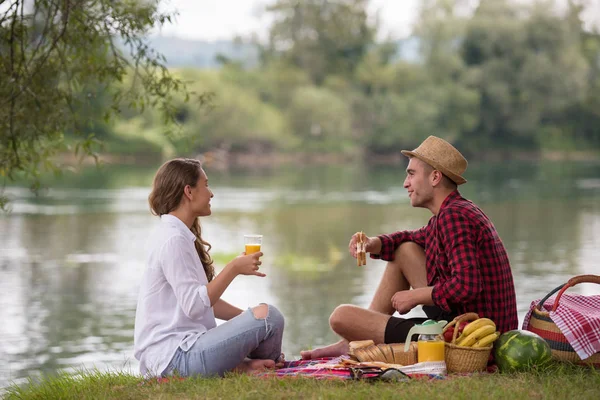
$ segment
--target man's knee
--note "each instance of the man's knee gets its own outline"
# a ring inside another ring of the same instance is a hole
[[[396,260],[405,259],[414,259],[415,256],[421,258],[425,256],[424,250],[421,246],[414,242],[410,242],[405,242],[400,245],[396,250],[395,255]]]
[[[334,332],[339,333],[343,330],[349,320],[352,310],[354,306],[346,304],[342,304],[337,307],[331,314],[329,319],[329,323],[331,328]]]

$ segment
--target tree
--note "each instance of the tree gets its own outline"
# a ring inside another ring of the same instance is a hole
[[[292,65],[307,71],[315,84],[321,85],[328,74],[334,73],[347,77],[351,75],[374,40],[376,32],[375,24],[369,22],[366,9],[368,0],[279,0],[266,9],[274,16],[274,22],[269,33],[269,42],[267,48],[263,49],[263,62],[268,62],[274,58],[282,58]]]
[[[326,152],[334,150],[350,153],[356,150],[355,145],[352,140],[351,119],[350,107],[344,100],[328,89],[311,86],[297,88],[294,92],[288,112],[288,118],[293,134],[300,139],[303,149],[315,152]]]
[[[92,133],[82,137],[83,132],[94,132],[89,123],[95,118],[87,118],[91,103],[97,108],[93,111],[108,121],[124,107],[142,110],[148,106],[159,107],[165,122],[174,122],[175,111],[171,103],[174,94],[184,92],[186,100],[194,98],[202,104],[204,97],[188,91],[184,82],[173,77],[165,66],[165,58],[148,47],[146,36],[151,29],[171,20],[171,14],[158,12],[158,0],[126,0],[122,1],[100,0],[9,0],[1,3],[0,22],[0,174],[10,180],[14,179],[17,173],[22,173],[37,185],[40,172],[44,170],[60,171],[60,166],[54,157],[59,151],[71,150],[82,157],[89,156],[96,157],[97,141]],[[128,73],[133,75],[131,87],[120,84]],[[72,143],[66,136],[66,132],[72,132],[79,137]],[[96,93],[101,93],[104,98],[109,97],[110,101],[96,101]]]
[[[575,27],[569,18],[554,15],[551,11],[551,1],[539,2],[526,11],[506,1],[489,2],[483,1],[477,9],[474,16],[469,22],[461,50],[466,65],[475,75],[474,83],[481,95],[480,121],[475,130],[470,133],[470,143],[475,146],[487,147],[505,144],[538,149],[541,142],[548,143],[548,129],[557,132],[556,118],[585,97],[589,66],[581,52],[581,25]]]

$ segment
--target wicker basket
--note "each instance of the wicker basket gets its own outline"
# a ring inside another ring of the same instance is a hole
[[[451,343],[445,342],[445,360],[448,373],[465,373],[483,371],[486,369],[493,345],[483,348],[475,348],[456,345],[458,333],[458,329],[454,329],[453,337]],[[454,325],[458,326],[463,320],[468,320],[474,313],[468,313],[457,317],[444,327],[443,333]]]
[[[549,312],[542,308],[547,299],[551,297],[554,293],[559,292],[554,301],[552,311],[555,311],[559,304],[560,299],[565,290],[579,283],[596,283],[600,284],[600,276],[594,275],[581,275],[572,278],[565,284],[559,286],[546,295],[535,307],[532,311],[527,329],[532,332],[537,334],[546,340],[551,347],[553,358],[560,361],[589,365],[596,367],[600,367],[600,353],[596,353],[584,360],[579,357],[560,330],[549,316]]]

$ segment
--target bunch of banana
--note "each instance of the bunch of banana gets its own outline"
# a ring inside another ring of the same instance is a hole
[[[478,318],[465,326],[460,337],[457,338],[456,343],[459,346],[478,348],[486,347],[492,344],[500,335],[500,333],[496,331],[496,326],[494,322],[487,318]]]

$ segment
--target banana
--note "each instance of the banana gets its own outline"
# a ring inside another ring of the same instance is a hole
[[[471,347],[475,343],[476,343],[479,338],[482,338],[490,334],[495,332],[496,330],[495,326],[487,324],[480,327],[473,332],[456,343],[459,346]]]
[[[490,334],[484,337],[483,337],[477,341],[471,346],[474,348],[479,348],[486,347],[490,345],[500,336],[500,332],[496,331],[496,332]]]
[[[466,337],[481,327],[487,325],[493,326],[494,327],[494,331],[496,330],[496,326],[494,322],[490,319],[486,318],[480,318],[466,325],[462,333],[462,337]]]

